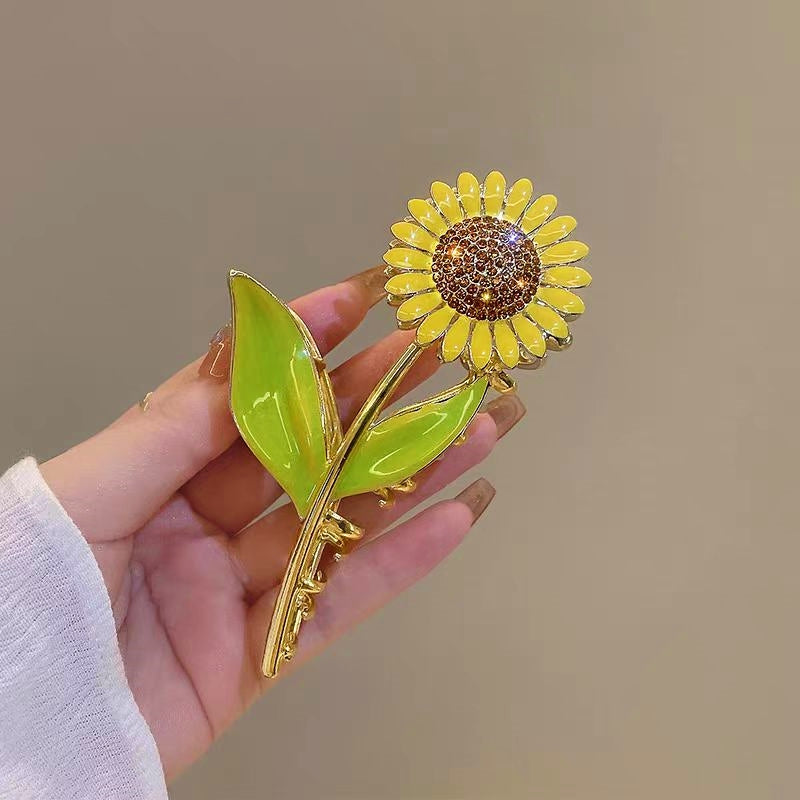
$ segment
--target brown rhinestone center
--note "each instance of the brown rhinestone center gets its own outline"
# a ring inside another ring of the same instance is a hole
[[[473,217],[456,224],[441,236],[433,254],[432,272],[436,287],[447,304],[457,311],[474,319],[495,320],[509,317],[522,310],[533,298],[538,287],[540,274],[540,261],[533,243],[519,228],[510,223],[491,217]]]

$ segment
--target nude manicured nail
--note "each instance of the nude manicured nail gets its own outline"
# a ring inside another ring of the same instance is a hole
[[[210,341],[208,353],[199,368],[199,376],[208,377],[219,379],[227,379],[230,370],[231,352],[231,325],[227,324],[218,331]]]
[[[364,291],[370,308],[386,296],[384,286],[387,279],[382,266],[375,266],[349,277],[347,280],[358,284]]]
[[[492,401],[487,405],[485,410],[492,418],[496,425],[498,438],[502,437],[522,419],[525,415],[527,410],[524,404],[516,393],[510,393],[498,397]]]
[[[473,523],[479,519],[495,496],[496,490],[488,480],[484,478],[479,478],[456,496],[455,500],[464,504],[471,510],[473,517]]]

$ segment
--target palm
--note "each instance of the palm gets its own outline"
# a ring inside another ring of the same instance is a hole
[[[261,650],[282,574],[299,526],[291,504],[261,516],[283,493],[241,442],[229,413],[227,381],[199,376],[196,362],[175,375],[155,391],[149,411],[133,408],[105,431],[42,466],[43,474],[91,546],[111,598],[125,670],[134,696],[153,733],[168,779],[192,762],[271,682],[261,676]],[[402,497],[391,511],[380,510],[373,495],[348,498],[342,505],[344,516],[368,530],[358,549],[340,564],[330,565],[330,585],[319,597],[315,617],[303,627],[298,660],[303,661],[421,577],[457,545],[492,494],[491,486],[476,481],[459,502],[441,502],[395,528],[392,536],[375,538],[399,517],[484,458],[500,435],[522,415],[520,401],[505,396],[501,405],[475,417],[465,442],[422,473],[416,493]],[[376,296],[362,275],[300,299],[293,308],[304,318],[323,352],[334,346],[357,325]],[[331,374],[343,422],[346,426],[366,393],[407,346],[408,336],[400,331],[348,360]],[[431,373],[435,360],[421,358],[397,394],[408,391]]]
[[[118,634],[129,683],[158,743],[163,760],[180,768],[202,754],[216,736],[249,705],[253,691],[253,662],[248,653],[246,639],[248,605],[242,581],[229,555],[226,534],[194,513],[178,495],[134,536],[127,558],[121,553],[120,567],[128,573],[113,604],[125,611],[118,623]]]

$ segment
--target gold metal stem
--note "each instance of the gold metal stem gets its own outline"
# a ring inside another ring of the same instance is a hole
[[[413,341],[373,390],[359,411],[345,435],[315,493],[309,510],[304,520],[284,576],[276,602],[267,637],[262,665],[263,674],[267,677],[274,677],[277,673],[280,660],[288,655],[284,648],[289,633],[292,604],[297,601],[296,594],[303,567],[313,553],[318,530],[329,511],[335,510],[336,501],[331,502],[331,496],[349,454],[364,432],[375,419],[389,398],[422,352],[422,348]]]

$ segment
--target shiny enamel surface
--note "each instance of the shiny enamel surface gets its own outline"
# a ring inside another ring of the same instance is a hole
[[[471,359],[476,368],[481,369],[486,367],[491,357],[492,349],[492,336],[488,321],[480,320],[475,323],[469,343],[470,353]]]
[[[417,250],[403,247],[396,247],[388,250],[384,255],[384,261],[390,266],[398,269],[421,270],[430,271],[432,263],[432,256],[427,253],[423,253]]]
[[[417,330],[417,341],[423,345],[428,345],[437,339],[446,329],[456,312],[447,305],[429,314],[422,322]]]
[[[569,334],[569,328],[566,322],[557,312],[550,308],[534,302],[526,306],[526,313],[545,331],[559,338],[566,338]]]
[[[466,317],[459,315],[445,334],[442,342],[441,349],[442,359],[446,362],[451,362],[460,356],[463,351],[468,339],[471,324],[470,320]]]
[[[467,217],[478,216],[481,210],[480,189],[480,185],[477,178],[474,174],[467,172],[463,172],[459,174],[457,181],[457,187],[462,206]]]
[[[452,188],[445,183],[440,181],[434,181],[431,186],[431,196],[438,208],[447,220],[452,224],[458,222],[463,218],[463,214],[457,198]]]
[[[579,314],[583,313],[585,309],[585,305],[582,299],[574,293],[566,289],[558,287],[542,287],[537,290],[537,297],[558,311],[567,314]]]
[[[349,456],[334,490],[334,497],[344,497],[371,491],[396,484],[408,478],[438,457],[467,426],[480,406],[488,385],[487,379],[482,378],[449,390],[420,404],[411,406],[372,426],[362,437]]]
[[[540,255],[542,266],[569,264],[575,262],[583,258],[588,254],[589,250],[588,246],[580,241],[568,240],[551,246],[544,250]]]
[[[577,224],[576,218],[570,216],[559,216],[543,225],[535,234],[533,238],[535,245],[540,248],[547,246],[560,241],[570,234],[575,228]]]
[[[536,324],[523,314],[518,314],[512,318],[512,325],[520,341],[527,351],[536,356],[542,357],[546,351],[546,343],[543,334]]]
[[[233,358],[231,372],[231,410],[242,437],[252,452],[285,490],[301,515],[307,510],[316,482],[325,469],[327,457],[323,419],[327,412],[323,400],[324,394],[316,348],[289,309],[266,289],[247,276],[234,272],[229,280],[233,307]]]
[[[409,213],[424,227],[434,235],[440,235],[444,233],[448,227],[447,223],[433,205],[425,200],[417,199],[413,199],[408,202]]]
[[[528,178],[523,178],[518,180],[514,183],[509,191],[503,215],[503,219],[512,222],[516,222],[520,217],[529,202],[533,192],[533,184]]]
[[[498,216],[502,208],[505,197],[506,181],[502,173],[495,171],[491,171],[486,177],[484,183],[484,206],[485,214],[489,216]]]
[[[402,303],[397,310],[397,318],[400,323],[409,323],[418,319],[434,309],[442,303],[441,295],[435,291],[431,291],[421,294],[415,295]]]
[[[552,267],[543,271],[541,278],[541,282],[545,284],[559,286],[567,288],[578,288],[588,286],[592,279],[590,274],[583,268],[570,266],[564,266],[560,267]]]
[[[386,292],[390,295],[401,296],[412,294],[429,289],[434,288],[434,282],[431,274],[427,272],[410,272],[396,275],[392,277],[386,282],[385,287]]]
[[[498,354],[504,365],[510,368],[515,367],[519,360],[519,348],[517,338],[507,321],[499,321],[494,324],[494,330],[495,346]]]
[[[533,202],[523,216],[520,222],[520,226],[525,233],[529,233],[542,225],[545,221],[555,210],[557,206],[557,198],[553,195],[542,195]]]
[[[402,221],[392,225],[391,230],[394,236],[401,241],[412,246],[428,252],[432,253],[436,244],[437,238],[420,226],[414,223]]]

